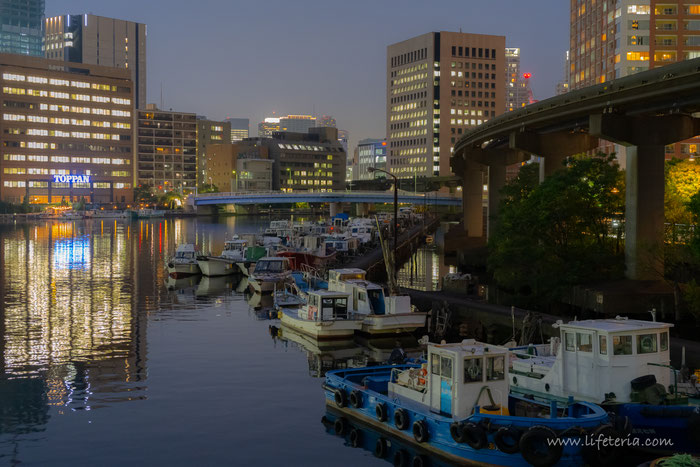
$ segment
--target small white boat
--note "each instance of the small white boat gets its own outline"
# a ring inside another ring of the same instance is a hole
[[[119,210],[88,210],[85,214],[85,218],[98,219],[122,219],[129,218],[131,214],[127,211]]]
[[[167,264],[167,267],[169,275],[176,278],[191,275],[200,274],[201,271],[197,262],[196,255],[197,249],[195,245],[187,243],[189,244],[180,244],[177,248],[174,256],[170,258]]]
[[[348,306],[349,295],[345,293],[322,290],[309,292],[307,304],[298,309],[282,309],[279,313],[281,323],[301,333],[318,340],[329,339],[346,339],[351,336],[357,331],[361,330],[364,317],[355,314],[349,311]]]
[[[290,266],[289,259],[284,257],[263,257],[258,260],[253,271],[250,275],[249,280],[249,285],[255,292],[260,293],[272,292],[276,289],[282,289],[286,283],[292,282],[291,270]]]
[[[139,209],[137,212],[137,217],[140,218],[145,218],[164,217],[166,211],[162,210],[157,210],[146,208],[148,209]]]
[[[218,256],[201,256],[196,259],[203,275],[208,276],[218,276],[229,275],[237,273],[243,273],[245,268],[245,250],[247,246],[247,241],[241,239],[235,238],[232,240],[226,241],[222,253]]]

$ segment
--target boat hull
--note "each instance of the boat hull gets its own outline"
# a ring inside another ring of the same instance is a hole
[[[215,276],[220,276],[231,275],[240,271],[236,263],[222,259],[213,257],[207,257],[196,261],[203,275],[212,277]]]
[[[180,278],[202,273],[197,263],[174,263],[170,262],[167,267],[169,275],[175,278]]]
[[[280,276],[260,276],[252,275],[250,276],[249,285],[255,293],[271,293],[277,289],[283,289],[286,284],[292,283],[291,273]]]
[[[351,338],[355,333],[361,329],[362,321],[358,320],[315,321],[308,320],[304,320],[295,316],[298,310],[282,310],[280,318],[281,323],[297,332],[317,340],[323,340],[346,339]]]
[[[414,333],[417,329],[425,327],[427,313],[411,312],[412,313],[376,315],[369,315],[364,319],[362,327],[362,333],[375,336],[391,334]]]

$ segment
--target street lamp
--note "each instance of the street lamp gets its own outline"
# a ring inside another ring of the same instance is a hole
[[[237,192],[238,190],[238,178],[237,171],[235,170],[233,170],[232,173],[234,175],[235,179],[235,190],[231,190]]]
[[[390,173],[384,170],[373,167],[368,167],[367,171],[372,174],[375,172],[380,172],[385,174],[393,178],[394,182],[394,204],[393,227],[393,254],[394,278],[394,283],[396,282],[397,274],[397,229],[398,195],[398,181],[397,177]]]

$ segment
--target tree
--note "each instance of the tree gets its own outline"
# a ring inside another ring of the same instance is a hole
[[[677,224],[689,225],[692,221],[692,215],[689,209],[689,203],[691,198],[697,191],[700,186],[700,164],[693,161],[687,160],[674,159],[666,163],[665,168],[665,218],[670,227],[670,233],[671,243],[675,244],[677,240]]]
[[[219,191],[218,187],[216,185],[210,184],[204,184],[200,190],[198,191],[201,193],[218,193]]]
[[[538,184],[538,167],[534,164],[522,167],[518,177],[504,188],[500,214],[489,242],[489,268],[497,284],[512,295],[516,302],[529,306],[551,303],[560,299],[571,286],[620,277],[624,274],[624,257],[620,243],[624,205],[624,186],[623,177],[613,155],[601,154],[595,157],[579,157],[569,158],[566,166]]]
[[[152,191],[152,187],[140,185],[134,189],[134,199],[136,203],[148,203],[148,204],[156,202],[157,200],[155,196]]]

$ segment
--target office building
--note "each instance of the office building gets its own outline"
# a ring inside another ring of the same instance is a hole
[[[250,127],[249,119],[245,118],[229,118],[224,119],[224,122],[228,122],[231,126],[231,142],[236,142],[241,141],[249,137],[249,125]]]
[[[306,133],[310,128],[314,128],[316,125],[316,118],[309,115],[290,115],[282,117],[272,117],[266,118],[258,125],[258,137],[271,137],[274,132],[285,132]]]
[[[83,198],[90,203],[128,203],[132,201],[133,180],[132,123],[134,108],[133,85],[128,71],[94,65],[75,64],[68,67],[65,63],[42,58],[0,53],[0,74],[2,78],[2,114],[3,127],[0,163],[0,200],[17,203],[26,199],[31,203],[52,203],[76,201]]]
[[[267,138],[271,137],[273,133],[280,131],[280,119],[277,117],[268,117],[258,124],[258,137],[263,137]]]
[[[337,128],[337,124],[336,119],[332,116],[327,115],[323,115],[319,120],[318,122],[318,126],[321,127],[328,127]]]
[[[206,157],[207,147],[213,144],[231,144],[231,129],[230,122],[221,122],[209,120],[204,117],[197,117],[197,162],[198,166],[197,171],[197,184],[200,188],[206,182],[204,178],[207,159]]]
[[[42,57],[43,25],[45,6],[45,0],[0,0],[0,53],[8,53]]]
[[[506,58],[506,92],[505,96],[506,106],[506,111],[513,111],[526,106],[533,101],[533,95],[530,86],[531,73],[522,73],[520,63],[520,48],[506,48],[505,54]]]
[[[385,139],[364,139],[358,142],[357,151],[357,168],[353,175],[353,180],[370,180],[375,178],[375,174],[367,172],[369,167],[373,167],[379,169],[386,170],[386,163],[387,143]]]
[[[387,100],[386,109],[387,121],[388,169],[398,177],[429,176],[450,176],[451,172],[449,160],[455,143],[463,133],[502,113],[505,108],[505,37],[452,32],[430,32],[387,47]]]
[[[165,192],[173,190],[194,190],[197,177],[197,123],[195,114],[160,110],[153,104],[148,104],[145,109],[136,111],[135,125],[137,132],[135,148],[138,169],[136,176],[137,185],[153,187],[154,191]]]
[[[567,93],[570,89],[569,79],[570,71],[570,66],[569,51],[567,51],[565,55],[565,61],[563,79],[557,83],[555,91],[555,95],[561,95]]]
[[[207,161],[205,173],[206,183],[213,185],[220,191],[272,191],[272,173],[274,161],[269,158],[269,147],[264,144],[259,144],[258,140],[254,138],[230,144],[215,144],[210,146],[207,155]]]
[[[45,19],[44,53],[46,58],[65,61],[129,69],[134,82],[137,108],[144,109],[146,104],[146,24],[86,14],[80,15],[63,15]]]

